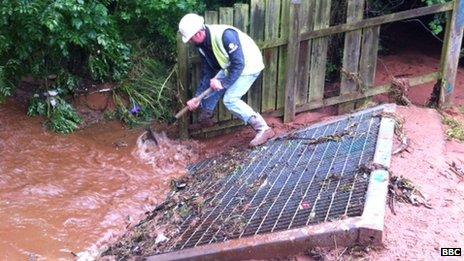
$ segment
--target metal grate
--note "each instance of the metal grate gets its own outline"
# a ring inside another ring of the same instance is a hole
[[[376,110],[346,118],[332,123],[310,128],[271,142],[266,146],[251,151],[241,169],[209,186],[212,190],[217,191],[214,197],[207,203],[210,207],[202,217],[187,218],[180,228],[181,234],[170,251],[174,251],[206,244],[221,242],[231,239],[284,230],[325,222],[346,217],[358,216],[362,214],[369,177],[358,171],[360,165],[370,163],[373,159],[381,119],[375,115],[381,110]],[[217,163],[212,159],[190,166],[189,171],[194,175]]]

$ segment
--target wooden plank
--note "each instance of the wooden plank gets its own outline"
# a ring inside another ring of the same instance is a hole
[[[455,83],[461,48],[463,36],[464,20],[464,0],[454,0],[454,8],[446,26],[445,41],[443,45],[441,66],[440,70],[442,75],[438,105],[442,109],[450,107],[453,102],[453,94],[455,87]]]
[[[301,40],[305,40],[323,37],[334,34],[358,30],[366,27],[370,27],[403,20],[424,16],[432,14],[444,12],[449,11],[453,9],[453,2],[447,2],[449,3],[435,5],[427,7],[418,8],[386,15],[373,18],[365,19],[361,21],[348,24],[344,24],[322,29],[304,33],[300,36]]]
[[[277,98],[277,103],[276,105],[277,109],[283,109],[285,105],[285,85],[286,77],[285,79],[286,69],[287,50],[288,32],[289,24],[285,22],[282,22],[280,26],[280,39],[285,39],[285,43],[279,49],[278,75]],[[281,21],[287,21],[289,16],[290,8],[290,0],[282,0],[281,7]]]
[[[392,14],[371,18],[365,19],[361,21],[350,24],[344,24],[307,32],[303,32],[300,38],[301,41],[306,40],[319,38],[336,34],[353,31],[369,27],[410,19],[437,13],[440,13],[453,10],[452,2],[448,2],[448,3],[413,9]],[[258,46],[263,49],[287,45],[288,40],[286,36],[272,41],[263,41],[257,42]]]
[[[247,4],[234,4],[234,23],[233,23],[235,27],[246,33],[248,32],[249,16],[249,5]]]
[[[264,39],[265,5],[265,0],[251,0],[250,9],[250,32],[249,34],[252,39],[256,41],[263,41]],[[262,73],[251,87],[248,93],[248,103],[255,111],[259,112],[261,111],[262,81]]]
[[[301,2],[301,0],[293,0],[290,9],[290,14],[288,22],[289,26],[289,40],[287,54],[286,78],[285,93],[286,97],[285,101],[284,122],[285,123],[293,121],[295,117],[296,101],[295,94],[296,96],[296,86],[298,73],[298,69],[296,69],[298,65],[299,51],[299,46],[300,42],[299,38],[300,30],[300,20],[299,13]]]
[[[219,12],[217,11],[206,11],[205,14],[204,19],[205,17],[205,24],[217,24],[219,20]],[[218,121],[219,121],[219,109],[216,109],[214,113],[213,120]],[[218,102],[221,103],[221,101]],[[218,105],[217,108],[219,107]]]
[[[222,7],[220,8],[219,9],[219,23],[222,24],[233,25],[234,15],[233,13],[234,9],[229,7]],[[229,112],[223,103],[221,98],[218,107],[219,121],[223,121],[230,120],[232,117],[231,113]]]
[[[262,51],[265,65],[266,66],[263,73],[263,79],[262,102],[261,106],[263,111],[268,111],[275,110],[276,106],[277,84],[278,52],[278,48],[265,49],[267,50]],[[265,40],[273,39],[277,39],[279,36],[280,12],[280,1],[267,1],[266,5],[265,22],[265,34],[264,36]]]
[[[362,80],[364,79],[359,76],[359,63],[361,47],[362,30],[357,30],[345,33],[344,51],[341,76],[340,94],[344,94],[356,92],[358,88],[362,88]],[[364,7],[364,0],[349,0],[347,8],[347,23],[352,23],[363,19]],[[351,102],[344,104],[340,104],[338,108],[338,114],[343,114],[354,110],[355,104]]]
[[[297,82],[296,103],[297,105],[302,104],[308,102],[309,88],[310,66],[312,40],[305,40],[300,43],[300,57],[298,65],[298,78]],[[306,32],[310,30],[313,30],[314,24],[315,4],[315,0],[309,0],[307,1],[303,1],[301,5],[301,32]]]
[[[377,63],[378,52],[379,42],[380,26],[376,26],[369,28],[365,28],[363,31],[363,37],[361,50],[360,67],[359,72],[360,76],[363,80],[364,85],[361,89],[366,90],[373,87],[375,79]],[[356,108],[364,107],[372,99],[365,99],[356,103]]]
[[[303,105],[297,106],[296,111],[298,113],[312,110],[320,108],[334,105],[346,102],[365,98],[381,94],[390,92],[392,85],[390,84],[383,85],[368,89],[365,93],[350,93],[317,101],[313,101]],[[410,86],[415,86],[436,81],[439,77],[440,73],[437,72],[429,74],[412,78],[409,79]]]
[[[302,105],[296,107],[296,112],[299,113],[308,111],[349,101],[373,96],[390,92],[392,84],[386,84],[379,86],[375,87],[368,90],[364,94],[358,93],[352,93],[340,96],[328,98],[320,101],[312,102]],[[206,129],[203,131],[193,131],[191,135],[198,135],[207,133],[226,129],[243,125],[243,122],[240,120],[234,120],[225,122]],[[429,74],[412,78],[409,78],[410,86],[412,87],[436,81],[440,76],[439,72]],[[284,115],[283,107],[282,109],[276,110],[272,112],[263,113],[263,117],[264,116],[280,117]]]
[[[198,86],[202,78],[202,71],[201,64],[191,65],[192,69],[192,76],[190,91],[191,89],[192,96],[195,95],[196,89]],[[192,122],[194,123],[198,123],[198,116],[199,110],[198,110],[194,113],[192,113]]]
[[[247,33],[248,32],[249,20],[249,5],[247,4],[234,4],[234,26],[239,29],[243,32]],[[241,98],[246,102],[248,101],[248,93]]]
[[[306,32],[303,32],[300,37],[300,41],[319,38],[332,35],[361,29],[398,21],[424,16],[432,14],[445,12],[453,10],[453,2],[448,2],[448,3],[413,9],[392,14],[362,20],[362,21],[351,24],[344,24],[330,27],[323,29]],[[285,33],[281,33],[281,37],[277,39],[264,41],[257,41],[257,45],[262,49],[286,46],[288,39],[287,35],[282,28],[286,28],[286,25],[281,25],[281,30]],[[282,5],[282,16],[281,20],[283,20],[284,16],[288,15],[289,0],[283,0]],[[194,58],[195,63],[199,58]],[[308,0],[313,1],[315,0]]]
[[[181,107],[187,103],[188,97],[188,46],[182,42],[180,33],[177,38],[177,44],[178,66],[178,92],[180,97],[180,101]],[[188,116],[184,116],[179,119],[179,135],[181,139],[189,139],[188,124]]]
[[[323,99],[324,89],[325,84],[326,66],[327,59],[328,41],[330,40],[326,37],[313,40],[311,55],[310,75],[311,75],[309,87],[309,94],[308,101],[315,101]],[[314,29],[320,29],[328,27],[330,24],[330,16],[331,0],[316,0],[315,7],[316,12],[315,14]]]

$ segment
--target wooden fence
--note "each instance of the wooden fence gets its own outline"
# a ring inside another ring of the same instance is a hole
[[[337,25],[330,25],[332,0],[251,0],[249,4],[236,4],[232,7],[219,8],[219,11],[206,11],[205,20],[207,24],[219,23],[233,25],[250,35],[261,48],[266,68],[245,97],[246,101],[257,111],[276,116],[283,116],[285,122],[292,121],[297,113],[337,104],[340,112],[347,112],[355,108],[356,104],[371,96],[389,92],[392,85],[374,86],[374,80],[377,60],[380,26],[387,23],[443,12],[447,13],[447,23],[439,71],[428,75],[419,76],[408,79],[411,86],[436,81],[439,88],[439,107],[445,107],[451,105],[463,33],[464,21],[464,0],[457,0],[448,3],[414,9],[377,17],[364,19],[365,0],[347,0],[346,23]],[[191,97],[200,80],[201,69],[196,51],[179,41],[178,48],[179,83],[180,99],[183,104]],[[326,77],[327,56],[330,36],[344,33],[344,44],[339,95],[330,98],[324,97]],[[223,132],[241,123],[230,115],[220,101],[215,117],[218,122],[217,126],[201,131],[204,133]],[[196,115],[192,115],[182,118],[180,124],[181,138],[189,137],[188,125],[196,122]]]

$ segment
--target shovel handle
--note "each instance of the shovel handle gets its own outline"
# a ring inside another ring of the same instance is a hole
[[[213,91],[210,87],[204,91],[203,91],[199,96],[195,97],[201,100],[213,92]],[[176,119],[178,119],[184,115],[185,113],[189,111],[188,106],[185,106],[183,109],[178,112],[175,116]]]

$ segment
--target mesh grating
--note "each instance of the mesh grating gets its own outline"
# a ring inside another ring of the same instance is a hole
[[[359,216],[362,214],[369,177],[358,172],[359,166],[373,160],[380,122],[380,118],[375,115],[381,110],[377,110],[346,118],[333,123],[310,128],[271,142],[267,146],[251,151],[241,169],[209,186],[211,190],[216,191],[215,196],[206,204],[211,207],[199,218],[187,218],[180,227],[181,234],[170,251],[174,251],[206,244],[221,242],[231,239],[291,229],[338,219],[345,217]],[[190,166],[189,171],[193,175],[217,163],[212,159]]]

